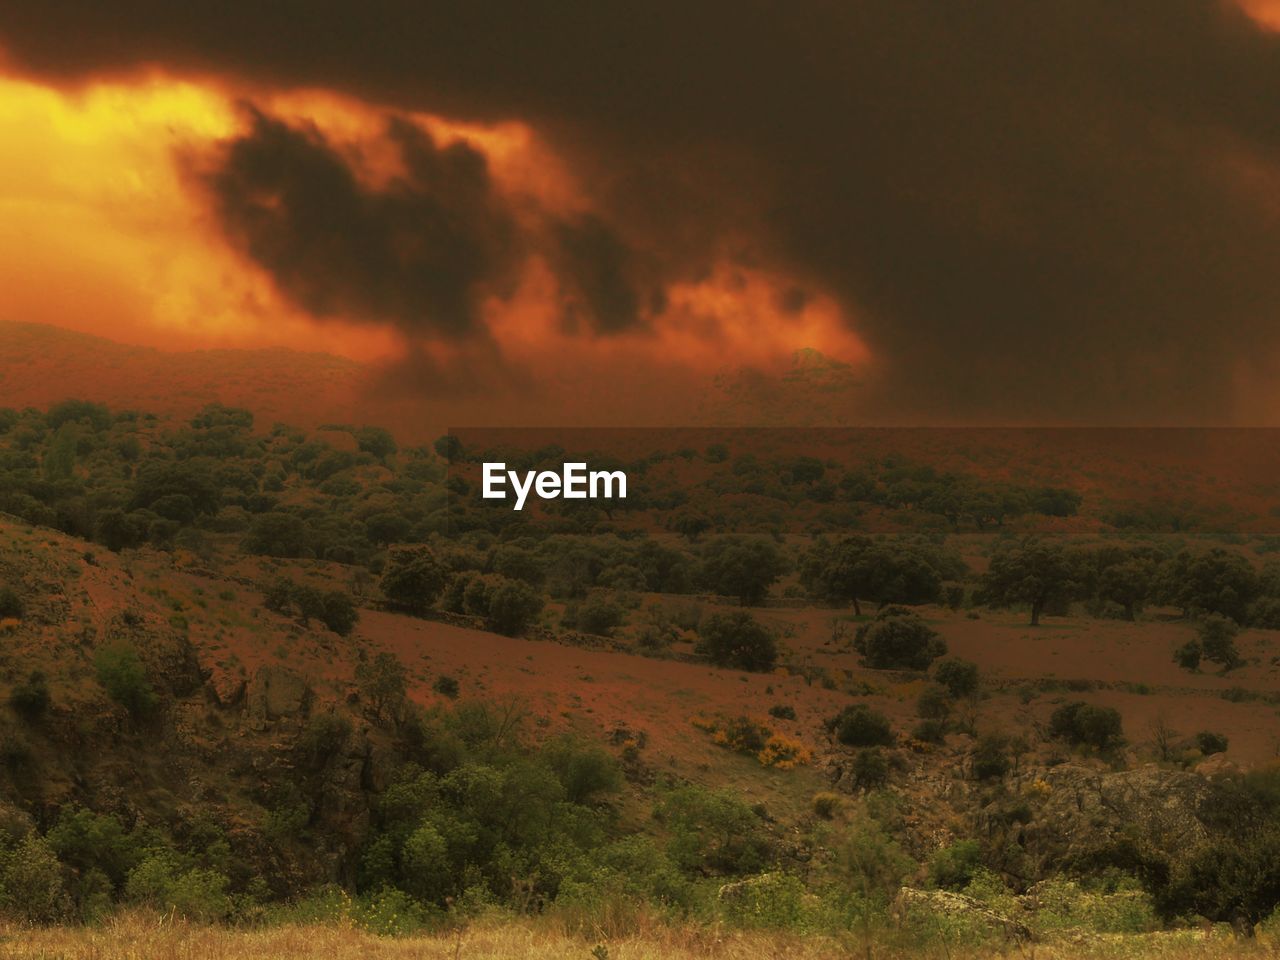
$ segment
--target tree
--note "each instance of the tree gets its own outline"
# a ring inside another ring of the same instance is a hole
[[[99,648],[94,659],[98,679],[110,697],[123,706],[135,717],[145,717],[155,709],[158,699],[146,670],[132,646],[118,644]]]
[[[1099,575],[1098,596],[1119,605],[1123,608],[1126,621],[1133,621],[1137,611],[1148,598],[1153,588],[1155,569],[1149,561],[1137,557],[1105,566]]]
[[[777,660],[777,645],[773,633],[759,623],[746,610],[711,614],[699,625],[697,651],[719,666],[759,672],[766,672],[772,669]]]
[[[1241,661],[1235,641],[1239,628],[1233,619],[1215,613],[1204,616],[1197,628],[1199,646],[1205,659],[1220,664],[1225,672],[1239,665]]]
[[[372,660],[367,660],[357,665],[355,672],[355,679],[361,697],[368,705],[374,717],[380,721],[388,711],[396,711],[404,701],[406,695],[408,671],[394,654],[382,651]]]
[[[447,568],[429,547],[418,546],[392,551],[380,584],[383,593],[391,604],[398,609],[420,616],[428,612],[444,588],[449,575]]]
[[[801,566],[801,582],[811,595],[829,602],[852,605],[855,614],[861,615],[861,599],[880,603],[921,604],[935,602],[941,597],[943,581],[963,575],[965,565],[958,557],[926,543],[903,540],[875,540],[858,534],[834,543],[819,542],[809,551]]]
[[[1113,708],[1096,706],[1077,701],[1060,706],[1051,716],[1049,729],[1050,735],[1076,745],[1087,745],[1103,751],[1122,742],[1122,724],[1119,712]]]
[[[937,682],[946,688],[953,698],[958,699],[974,696],[978,691],[980,679],[979,670],[976,664],[959,658],[949,658],[938,663],[934,672],[934,677]]]
[[[497,577],[498,581],[489,592],[488,607],[488,618],[493,629],[508,636],[515,636],[525,631],[536,619],[541,612],[545,602],[542,594],[523,581]]]
[[[896,669],[927,670],[934,660],[946,652],[945,642],[919,615],[904,607],[886,607],[878,613],[874,620],[860,626],[855,636],[854,647],[865,656],[866,665],[874,669]]]
[[[832,733],[840,744],[860,747],[889,746],[893,744],[894,738],[888,718],[864,704],[855,704],[846,707],[837,715],[826,722],[827,731]]]
[[[1028,538],[1017,544],[1007,544],[998,549],[982,582],[983,595],[987,603],[997,605],[1030,604],[1030,625],[1039,625],[1041,614],[1050,603],[1072,599],[1077,589],[1077,570],[1063,547],[1033,538]]]
[[[1165,562],[1161,567],[1158,576],[1158,594],[1164,602],[1181,607],[1185,615],[1200,613],[1216,613],[1241,623],[1246,622],[1250,605],[1259,592],[1259,579],[1247,559],[1218,547],[1198,555],[1183,551]]]
[[[713,592],[738,598],[743,605],[754,605],[764,599],[770,586],[788,570],[785,559],[775,542],[761,537],[725,536],[709,542],[704,550],[703,578]]]
[[[305,522],[296,515],[280,511],[271,511],[255,517],[242,544],[245,552],[258,555],[282,558],[299,558],[313,555],[310,544],[310,534]]]
[[[356,431],[355,438],[360,450],[371,454],[384,462],[392,455],[397,452],[397,444],[389,431],[381,427],[365,426]]]

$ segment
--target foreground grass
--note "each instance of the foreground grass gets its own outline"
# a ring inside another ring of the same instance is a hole
[[[1079,958],[1182,958],[1275,957],[1280,942],[1264,935],[1253,941],[1236,940],[1223,931],[1185,931],[1159,934],[1102,936],[1051,943],[975,948],[937,942],[910,947],[877,939],[870,948],[857,937],[841,942],[829,938],[731,931],[705,926],[657,926],[641,934],[597,943],[536,922],[481,923],[457,931],[395,938],[378,937],[344,924],[289,925],[251,929],[196,925],[145,914],[118,916],[99,926],[36,928],[0,925],[0,956],[6,960],[321,960],[514,960],[521,957],[536,960],[679,960],[714,957],[729,960],[805,960],[839,956],[968,960],[990,957],[1019,957],[1040,960],[1075,960]]]

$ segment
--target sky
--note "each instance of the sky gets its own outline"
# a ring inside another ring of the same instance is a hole
[[[963,5],[909,0],[596,4],[299,3],[194,5],[52,1],[0,6],[0,319],[47,323],[167,348],[280,345],[333,352],[373,363],[384,390],[439,403],[477,396],[516,419],[535,396],[545,417],[590,406],[643,421],[645,409],[695,404],[718,374],[746,370],[785,378],[797,350],[812,349],[847,367],[847,422],[1280,424],[1280,2],[1212,0],[974,0]]]

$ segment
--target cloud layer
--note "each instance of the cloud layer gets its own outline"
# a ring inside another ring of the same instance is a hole
[[[394,128],[406,172],[394,184],[364,185],[322,137],[261,115],[210,181],[230,237],[312,312],[357,310],[371,319],[463,338],[476,335],[479,301],[506,295],[529,245],[550,264],[562,294],[565,328],[598,334],[644,327],[677,275],[688,279],[725,252],[795,278],[799,304],[810,288],[835,296],[876,357],[877,381],[867,409],[979,419],[1018,410],[1033,418],[1086,420],[1261,419],[1240,408],[1243,383],[1267,381],[1280,350],[1280,43],[1234,7],[1218,0],[1091,0],[1031,5],[1013,0],[952,4],[907,0],[616,5],[446,4],[264,4],[195,8],[137,1],[109,5],[54,1],[0,10],[0,41],[18,68],[55,77],[95,76],[145,65],[222,75],[263,87],[320,86],[391,106],[486,122],[522,120],[550,141],[592,189],[591,214],[547,214],[534,232],[496,196],[482,157],[464,146],[441,147],[411,128]]]

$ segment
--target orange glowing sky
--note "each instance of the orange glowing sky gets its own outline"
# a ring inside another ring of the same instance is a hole
[[[331,352],[362,360],[394,359],[406,346],[393,329],[346,316],[318,321],[287,301],[266,274],[227,245],[184,167],[183,157],[197,157],[244,126],[235,101],[247,95],[280,118],[313,123],[331,142],[360,150],[361,175],[372,180],[396,176],[396,155],[385,146],[382,111],[354,100],[320,91],[237,91],[212,82],[154,74],[63,90],[14,76],[0,77],[0,318],[57,325],[129,342],[175,348],[280,345]],[[869,355],[831,298],[814,295],[801,309],[785,312],[774,305],[792,281],[764,270],[723,264],[700,282],[672,285],[665,310],[647,331],[605,337],[571,336],[562,331],[554,305],[554,283],[536,256],[526,263],[514,296],[486,304],[485,317],[506,366],[552,381],[586,365],[610,370],[613,377],[653,364],[707,373],[734,364],[766,368],[784,363],[797,348],[815,347],[845,362],[862,363]],[[485,155],[496,184],[513,197],[534,199],[544,209],[575,212],[589,205],[567,167],[523,124],[481,126],[414,114],[413,119],[442,143],[462,138]],[[413,346],[438,360],[450,360],[464,347],[428,339]]]
[[[811,369],[839,370],[842,409],[873,419],[1075,422],[1274,422],[1277,401],[1280,222],[1272,101],[1280,75],[1280,0],[1185,0],[1157,19],[1146,6],[1060,5],[1029,17],[1005,17],[997,0],[980,16],[876,0],[812,7],[810,16],[741,15],[664,3],[643,23],[605,13],[588,25],[564,10],[533,14],[514,3],[502,19],[440,17],[422,37],[417,9],[391,0],[359,21],[361,39],[345,57],[322,10],[299,36],[261,4],[223,10],[77,9],[85,30],[68,39],[56,10],[0,16],[0,319],[48,324],[163,349],[282,346],[362,360],[378,390],[441,405],[468,395],[496,418],[537,408],[551,421],[687,406],[718,384],[786,380],[798,350]],[[713,57],[665,28],[687,16],[735,38]],[[525,17],[555,26],[530,42]]]

